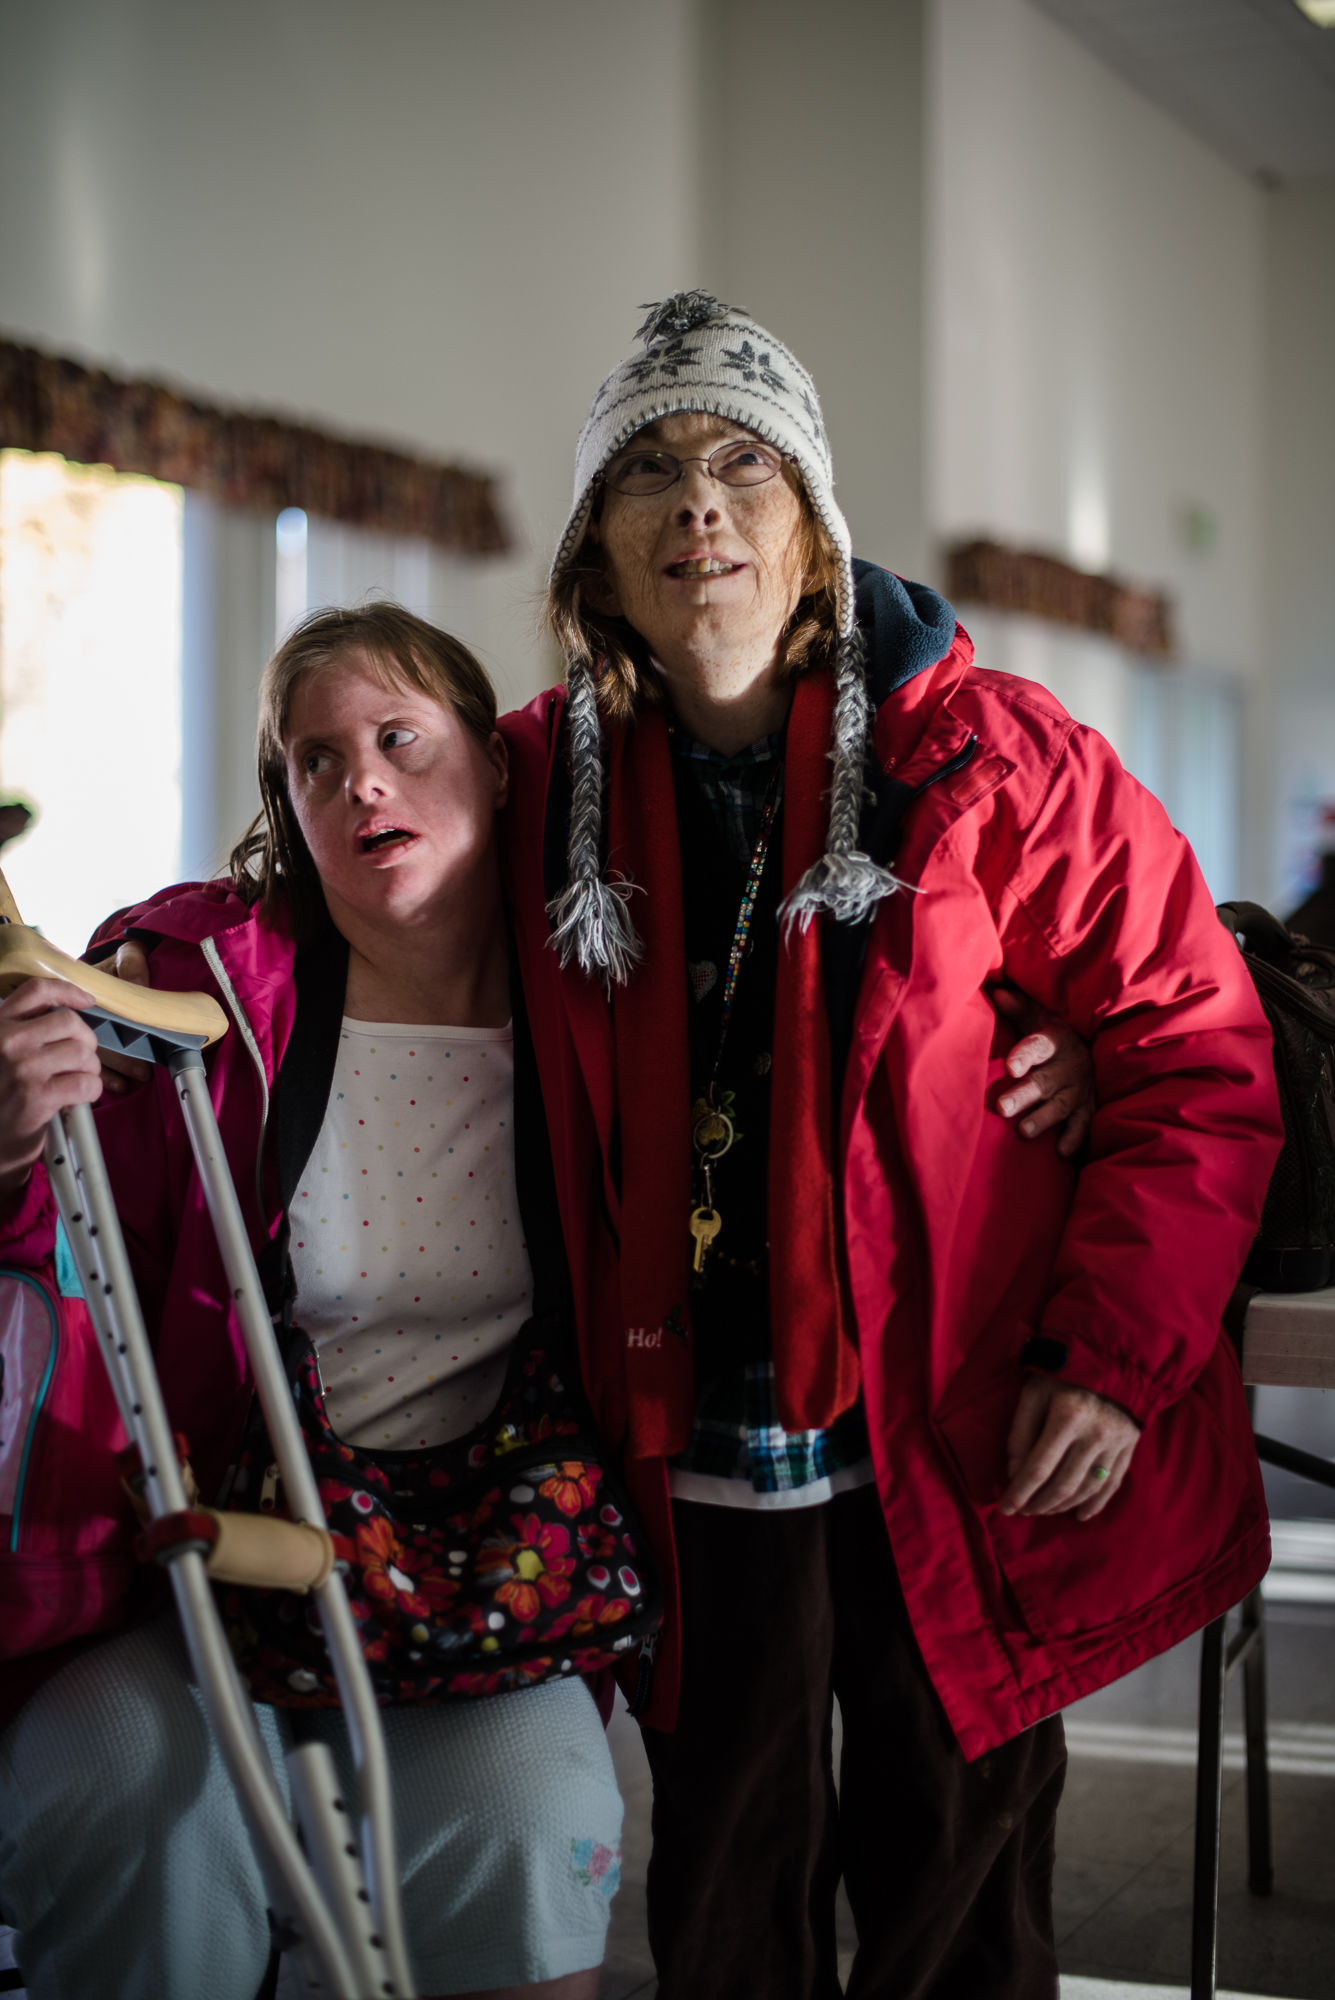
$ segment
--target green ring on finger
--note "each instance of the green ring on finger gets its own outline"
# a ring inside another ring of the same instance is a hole
[[[1110,1468],[1102,1466],[1095,1466],[1091,1468],[1090,1476],[1095,1479],[1100,1481],[1104,1480],[1110,1476]]]

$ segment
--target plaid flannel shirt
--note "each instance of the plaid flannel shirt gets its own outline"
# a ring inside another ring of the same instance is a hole
[[[770,1360],[749,1366],[714,1383],[698,1403],[688,1447],[672,1462],[675,1467],[708,1476],[747,1480],[758,1493],[771,1493],[798,1489],[865,1461],[871,1453],[862,1399],[825,1429],[786,1433],[777,1420],[774,1362]]]
[[[685,1451],[672,1461],[674,1467],[707,1476],[746,1480],[760,1494],[795,1490],[857,1465],[869,1457],[870,1448],[862,1399],[826,1429],[788,1433],[778,1423],[774,1364],[771,1359],[734,1369],[710,1385],[698,1400],[691,1436]],[[730,757],[694,740],[676,725],[672,734],[673,755],[687,762],[691,775],[725,829],[731,853],[743,864],[750,862],[775,764],[783,755],[782,731],[765,737]]]

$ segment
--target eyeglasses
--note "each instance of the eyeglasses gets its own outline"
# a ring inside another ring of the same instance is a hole
[[[709,478],[730,487],[753,487],[767,482],[779,474],[788,456],[752,439],[732,439],[707,456],[680,458],[670,453],[640,448],[628,450],[614,458],[601,476],[603,482],[617,492],[633,496],[663,493],[679,481],[689,463],[703,464]]]

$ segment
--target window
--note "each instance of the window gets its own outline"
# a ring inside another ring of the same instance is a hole
[[[180,734],[182,495],[178,486],[69,463],[53,454],[0,452],[0,798],[23,800],[36,814],[30,828],[0,856],[22,915],[63,949],[78,954],[99,921],[113,910],[176,879],[179,870],[181,823]]]

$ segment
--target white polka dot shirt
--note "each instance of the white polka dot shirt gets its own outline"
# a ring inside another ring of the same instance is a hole
[[[325,1120],[291,1205],[291,1253],[298,1291],[295,1318],[316,1344],[329,1418],[337,1435],[363,1448],[418,1449],[461,1435],[485,1416],[498,1397],[514,1337],[531,1311],[532,1278],[513,1181],[513,1031],[373,1024],[345,1019]]]

